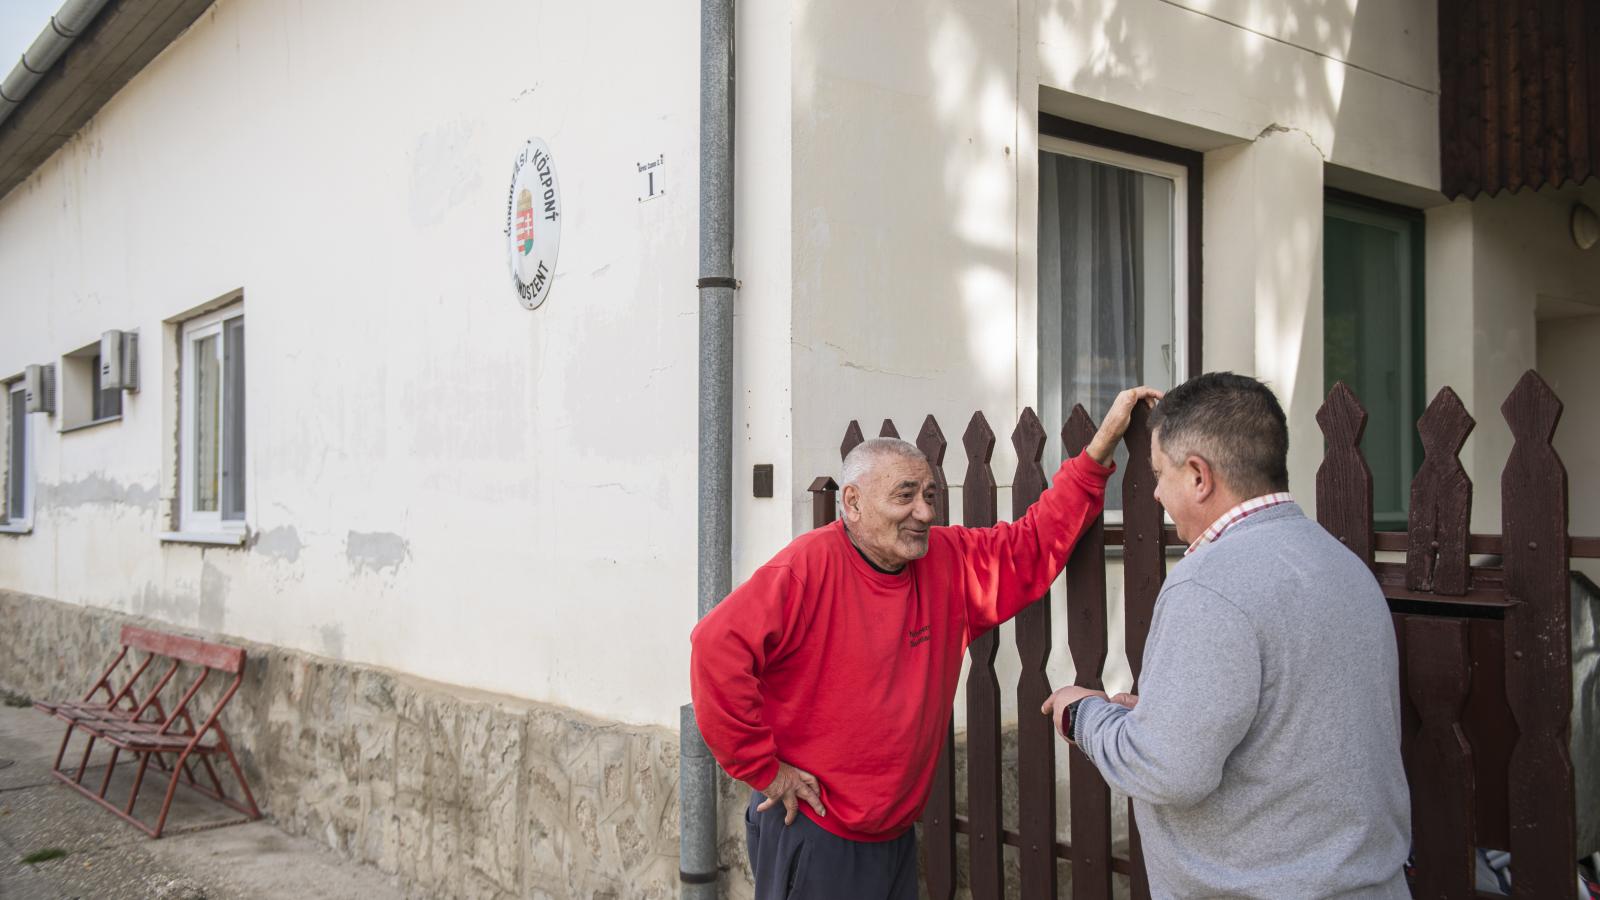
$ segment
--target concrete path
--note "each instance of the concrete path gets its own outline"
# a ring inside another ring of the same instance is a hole
[[[72,898],[158,898],[162,900],[234,900],[238,898],[351,898],[397,900],[406,895],[377,870],[344,859],[306,839],[289,837],[265,821],[238,824],[239,814],[185,790],[178,791],[164,836],[155,841],[50,776],[50,768],[66,726],[39,711],[0,705],[0,897],[4,900],[68,900]],[[117,765],[108,796],[125,798],[132,781],[132,765]],[[104,776],[107,759],[97,750],[83,781],[97,788]],[[155,809],[166,784],[165,777],[149,777],[142,793]],[[32,864],[22,863],[23,857],[45,850],[65,850],[65,856]],[[80,758],[82,744],[75,741],[68,759]]]

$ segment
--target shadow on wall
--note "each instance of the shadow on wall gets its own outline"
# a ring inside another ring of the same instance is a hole
[[[1186,103],[1199,119],[1227,115],[1194,91],[1193,74],[1230,80],[1245,99],[1259,100],[1288,87],[1291,102],[1260,103],[1255,109],[1264,119],[1245,126],[1256,133],[1272,125],[1315,132],[1319,151],[1329,159],[1341,121],[1347,116],[1381,113],[1381,96],[1373,87],[1382,85],[1438,93],[1437,50],[1434,41],[1435,14],[1432,3],[1402,10],[1359,0],[1281,0],[1238,4],[1221,14],[1189,0],[1042,0],[1038,6],[1040,41],[1069,55],[1080,64],[1068,82],[1054,87],[1095,97],[1108,82],[1128,87],[1130,93],[1149,93],[1155,107]],[[1185,46],[1161,46],[1157,42],[1174,28],[1233,35],[1232,47],[1198,42]],[[1158,17],[1168,28],[1148,27]],[[1352,68],[1363,76],[1351,78]]]
[[[851,417],[871,422],[892,415],[904,431],[930,411],[946,424],[963,422],[975,407],[1005,421],[1036,401],[1018,361],[1033,357],[1030,297],[1035,283],[1036,159],[1019,160],[1036,147],[1034,84],[1019,83],[1031,71],[1033,23],[1017,22],[1017,9],[955,0],[883,9],[831,2],[804,3],[795,14],[794,334],[797,384],[823,378],[832,389],[795,393],[797,464],[821,472],[837,464],[833,438]],[[1290,132],[1326,160],[1341,119],[1368,102],[1354,96],[1341,59],[1371,53],[1361,46],[1402,21],[1380,9],[1359,16],[1357,2],[1254,4],[1243,17],[1253,32],[1171,3],[1058,0],[1037,7],[1039,34],[1083,62],[1063,89],[1093,95],[1110,78],[1150,91],[1157,108],[1219,47],[1161,47],[1144,21],[1193,18],[1197,35],[1209,27],[1236,35],[1237,46],[1221,48],[1240,85],[1267,85],[1249,94],[1266,94],[1288,85],[1294,98],[1286,111],[1259,103],[1259,121],[1235,124],[1259,134]],[[1278,285],[1312,279],[1308,264],[1320,241],[1314,221],[1269,250]],[[1316,322],[1300,321],[1281,326],[1287,344],[1321,334]],[[1002,439],[994,462],[999,470],[1011,467],[1009,443]],[[964,471],[962,448],[953,445],[946,470]],[[1203,119],[1208,101],[1196,96],[1182,99]],[[1320,398],[1322,372],[1304,372]],[[995,409],[996,397],[1010,397],[1012,409]],[[837,397],[857,398],[846,416]],[[1403,80],[1367,73],[1364,82]],[[797,508],[796,525],[804,528],[805,511]]]

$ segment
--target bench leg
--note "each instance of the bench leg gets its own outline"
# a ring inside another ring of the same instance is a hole
[[[171,773],[175,771],[167,764],[165,752],[158,751],[154,751],[155,763],[158,770],[164,773]],[[186,777],[187,782],[194,785],[198,785],[198,782],[193,773],[192,766],[186,763],[183,767],[183,773]]]
[[[113,773],[118,760],[121,748],[113,746],[113,750],[100,788],[99,795],[102,799],[106,796]]]
[[[199,782],[194,773],[193,760],[183,763],[183,770],[187,783],[193,786],[199,787]],[[204,761],[204,756],[200,758]]]
[[[219,798],[223,796],[223,790],[206,755],[201,755],[200,760],[207,769]],[[178,714],[186,724],[186,735],[192,737],[196,736],[196,726],[193,719],[186,709],[180,710]],[[192,765],[185,766],[185,773],[191,786],[199,788],[199,782],[194,773]]]
[[[158,770],[164,773],[174,774],[176,770],[168,765],[165,752],[154,751],[155,763]],[[198,786],[198,781],[194,776],[191,764],[185,763],[182,768],[182,773],[185,777],[188,784]]]
[[[244,801],[248,806],[248,814],[254,819],[259,819],[261,814],[239,764],[224,731],[218,725],[215,729],[219,745],[226,757],[244,797]]]
[[[208,755],[203,755],[200,757],[201,763],[207,774],[215,790],[219,796],[224,795],[224,789]]]
[[[96,740],[93,734],[89,734],[87,743],[85,748],[74,781],[81,786],[86,769],[87,763],[89,759]]]
[[[60,772],[62,762],[73,732],[75,728],[74,724],[69,722],[56,758],[52,766],[52,771]]]
[[[132,818],[134,809],[150,759],[150,753],[142,753],[136,773],[135,778],[124,812],[127,818]]]
[[[169,777],[169,782],[152,836],[156,839],[160,837],[170,810],[179,781],[179,772],[185,768],[187,760],[191,752],[191,748],[185,748],[179,755],[173,772]]]

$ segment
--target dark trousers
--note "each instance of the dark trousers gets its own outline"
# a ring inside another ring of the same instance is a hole
[[[792,824],[784,826],[785,808],[779,803],[762,813],[755,809],[766,798],[755,792],[745,814],[748,853],[755,878],[755,900],[917,900],[917,853],[914,829],[893,840],[882,842],[858,842],[839,837],[817,826],[803,814],[798,814]]]

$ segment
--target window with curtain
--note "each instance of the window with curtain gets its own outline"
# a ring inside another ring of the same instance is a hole
[[[1098,422],[1121,390],[1143,383],[1166,390],[1187,367],[1184,347],[1187,273],[1186,171],[1183,166],[1050,138],[1041,138],[1039,230],[1039,373],[1040,411],[1051,437],[1046,461],[1062,457],[1058,431],[1075,405],[1081,403]],[[1121,510],[1120,478],[1108,490],[1107,510]],[[1118,465],[1126,463],[1126,450],[1118,448]]]
[[[1370,415],[1361,445],[1373,477],[1375,526],[1380,530],[1403,530],[1407,524],[1410,483],[1422,461],[1421,444],[1414,427],[1424,408],[1422,257],[1423,219],[1420,213],[1337,195],[1330,195],[1325,202],[1324,270],[1325,391],[1341,380],[1353,390]]]

